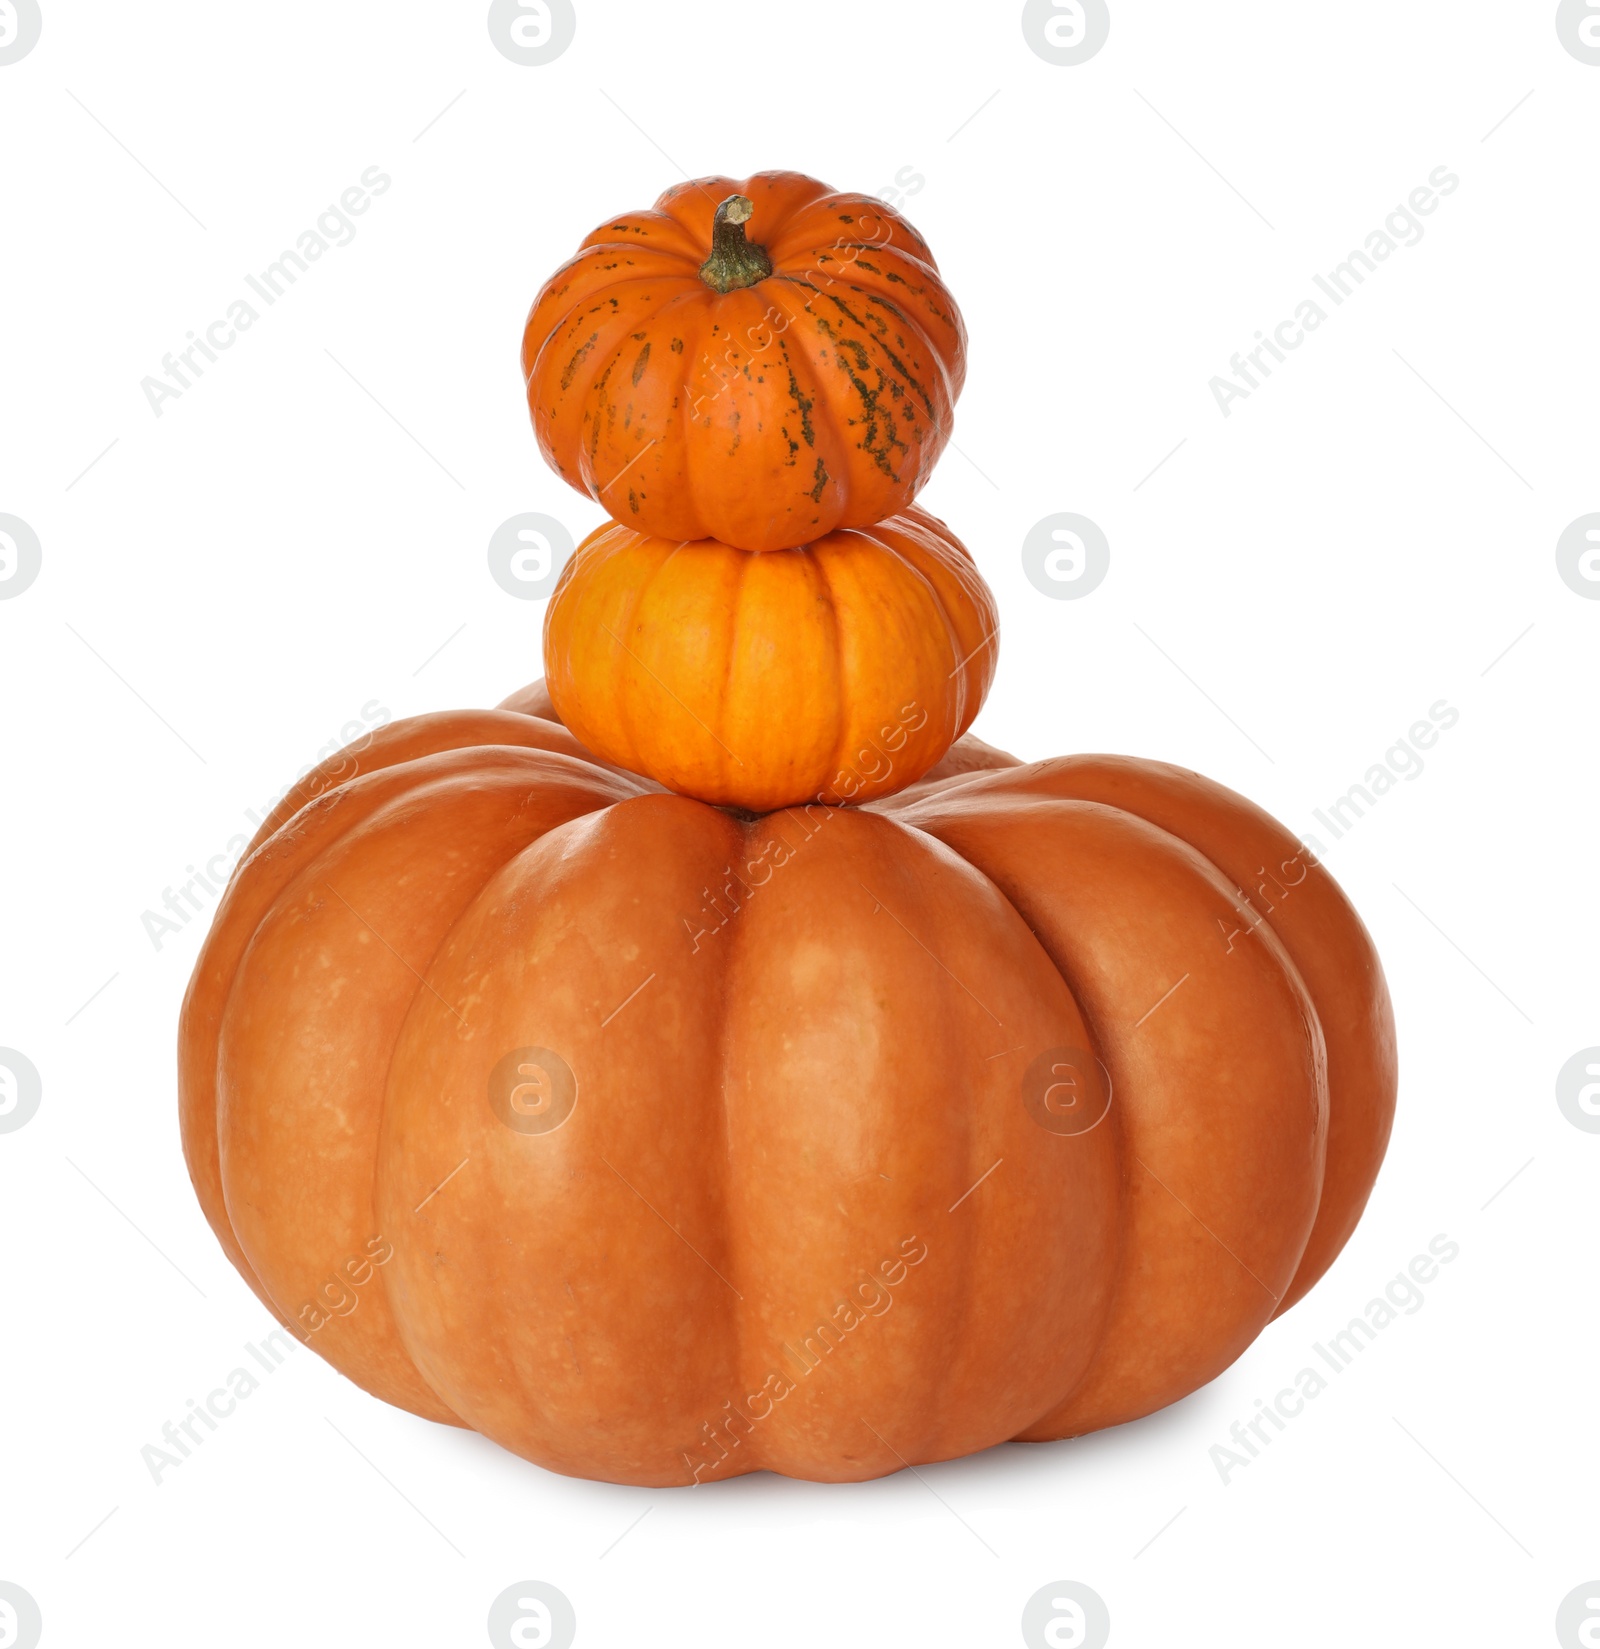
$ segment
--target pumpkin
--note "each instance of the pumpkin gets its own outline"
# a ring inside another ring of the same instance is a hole
[[[1377,1172],[1393,1111],[1396,1054],[1388,995],[1369,937],[1325,868],[1259,808],[1197,775],[1155,762],[1089,756],[1027,764],[966,741],[916,787],[865,808],[803,807],[751,818],[659,790],[584,753],[536,687],[499,710],[425,716],[387,726],[311,775],[269,819],[222,898],[183,1007],[180,1065],[184,1143],[200,1202],[233,1262],[282,1322],[369,1392],[423,1416],[472,1428],[561,1473],[651,1486],[701,1482],[763,1468],[819,1480],[858,1480],[1020,1439],[1059,1439],[1148,1414],[1213,1378],[1324,1272],[1352,1230]]]
[[[570,559],[546,611],[544,654],[550,694],[562,722],[604,759],[706,801],[762,812],[813,799],[865,801],[920,779],[968,727],[985,698],[998,656],[998,621],[992,597],[968,554],[944,524],[916,507],[869,529],[835,530],[800,550],[747,552],[710,539],[681,544],[609,523],[589,536]]]
[[[607,220],[541,289],[526,322],[521,356],[529,406],[542,453],[558,474],[628,526],[677,541],[713,537],[751,552],[793,547],[841,527],[865,526],[906,508],[945,447],[965,368],[965,327],[924,240],[896,211],[870,196],[840,192],[799,173],[774,171],[740,181],[712,176],[670,188],[652,209]]]

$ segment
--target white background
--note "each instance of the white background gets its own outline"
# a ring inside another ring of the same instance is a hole
[[[1556,537],[1599,503],[1594,179],[1600,75],[1561,47],[1552,3],[1113,4],[1110,43],[1081,67],[1050,66],[1028,49],[1016,6],[579,2],[576,43],[548,67],[517,67],[492,47],[482,5],[143,6],[46,0],[39,46],[0,74],[0,506],[39,534],[42,573],[1,611],[0,1037],[43,1073],[39,1114],[0,1140],[0,1575],[39,1601],[46,1645],[481,1644],[490,1601],[515,1581],[544,1579],[573,1600],[581,1645],[1013,1644],[1033,1592],[1070,1578],[1107,1601],[1114,1645],[1544,1644],[1561,1598],[1594,1576],[1596,1188],[1600,1143],[1557,1109],[1556,1071],[1599,1037],[1594,857],[1599,610],[1557,577]],[[1363,1225],[1325,1281],[1214,1384],[1158,1417],[1074,1444],[1019,1446],[857,1487],[747,1478],[691,1493],[574,1482],[382,1405],[300,1351],[158,1487],[139,1455],[272,1326],[210,1237],[186,1180],[175,1119],[174,1022],[204,920],[155,948],[141,922],[374,699],[392,715],[491,703],[538,674],[543,603],[513,600],[487,574],[487,538],[512,513],[543,510],[581,537],[601,516],[539,463],[517,372],[521,323],[537,285],[593,225],[689,175],[779,166],[873,192],[915,178],[905,209],[932,244],[969,324],[972,364],[951,450],[923,497],[971,546],[1004,615],[1001,675],[975,731],[1029,759],[1074,750],[1133,752],[1200,768],[1315,836],[1376,937],[1398,1008],[1403,1080],[1393,1144]],[[372,165],[394,183],[331,253],[157,419],[139,386]],[[1443,164],[1461,186],[1260,390],[1222,415],[1207,384]],[[1461,1255],[1259,1458],[1223,1483],[1209,1453],[1440,1232]],[[1089,515],[1110,539],[1110,575],[1084,600],[1047,600],[1022,574],[1026,530],[1057,510]],[[1339,842],[1314,821],[1442,698],[1460,722]]]

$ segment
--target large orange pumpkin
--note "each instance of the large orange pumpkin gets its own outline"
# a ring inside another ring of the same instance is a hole
[[[650,211],[625,214],[604,223],[538,293],[526,324],[521,357],[532,419],[544,456],[562,477],[628,526],[675,540],[714,538],[752,552],[793,547],[839,527],[866,526],[909,505],[945,446],[965,369],[965,328],[925,242],[895,210],[871,197],[838,191],[798,173],[776,171],[745,179],[704,178],[668,189]]]
[[[697,799],[761,812],[809,800],[864,802],[919,780],[969,726],[984,701],[998,657],[998,619],[992,597],[967,552],[943,523],[915,507],[872,528],[832,532],[803,548],[767,553],[740,551],[714,539],[678,544],[610,523],[589,536],[568,563],[546,613],[544,654],[549,691],[561,720],[597,755]]]
[[[679,1485],[763,1468],[823,1480],[863,1479],[1014,1438],[1057,1439],[1145,1415],[1214,1377],[1323,1272],[1354,1227],[1384,1152],[1396,1084],[1393,1027],[1383,977],[1364,928],[1332,880],[1290,834],[1245,800],[1189,772],[1137,759],[1079,757],[1024,766],[965,740],[927,781],[870,809],[810,807],[751,819],[661,791],[588,758],[533,689],[499,711],[427,716],[389,726],[312,775],[269,821],[223,897],[184,1006],[180,1053],[184,1139],[194,1185],[221,1242],[263,1300],[336,1367],[390,1403],[482,1433],[556,1471],[633,1483]]]

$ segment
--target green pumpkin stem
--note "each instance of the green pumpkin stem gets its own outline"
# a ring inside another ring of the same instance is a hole
[[[711,288],[721,294],[751,286],[772,273],[772,263],[764,247],[747,240],[744,226],[753,214],[753,204],[748,197],[734,194],[717,206],[714,218],[711,254],[699,270],[700,277]]]

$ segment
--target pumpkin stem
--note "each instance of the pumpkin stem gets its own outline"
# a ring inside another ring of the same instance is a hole
[[[700,279],[720,294],[751,286],[772,273],[772,263],[764,247],[747,240],[744,226],[753,214],[753,204],[748,197],[734,194],[718,205],[714,216],[711,254],[699,270]]]

